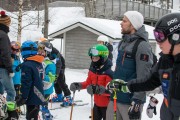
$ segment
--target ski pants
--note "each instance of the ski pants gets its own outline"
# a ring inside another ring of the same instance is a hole
[[[103,120],[106,120],[106,111],[107,107],[99,107],[95,104],[94,103],[93,114],[93,118],[94,116],[93,120],[102,120],[103,117]]]
[[[171,112],[169,108],[167,108],[167,107],[163,101],[161,108],[160,109],[160,119],[163,120],[180,120],[180,116],[173,116],[175,115]]]
[[[39,105],[27,105],[26,108],[27,106],[26,119],[29,120],[38,120],[39,108],[40,108]]]
[[[8,72],[6,69],[2,68],[0,68],[0,94],[4,94],[4,89],[7,93],[7,95],[6,100],[9,101],[14,101],[15,99],[15,93],[16,95],[15,91],[12,79],[9,77]]]
[[[64,96],[68,96],[72,94],[71,93],[68,87],[68,86],[65,81],[65,73],[64,75],[65,70],[61,70],[57,79],[54,84],[54,86],[56,94],[62,94],[62,90],[64,92]]]
[[[123,104],[119,103],[117,103],[117,105],[116,116],[117,120],[130,120],[129,117],[128,112],[128,108],[129,110],[130,105]],[[113,120],[114,118],[114,106],[113,101],[110,101],[107,108],[106,115],[106,120]],[[141,105],[141,112],[142,114],[143,106],[143,105]]]

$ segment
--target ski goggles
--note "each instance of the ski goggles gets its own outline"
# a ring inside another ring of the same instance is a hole
[[[12,51],[19,52],[20,52],[20,49],[16,49],[12,47],[11,46]]]
[[[98,56],[99,54],[98,50],[94,49],[90,49],[88,54],[90,55],[88,56]]]
[[[90,49],[88,54],[90,55],[88,56],[106,56],[110,53],[107,51],[99,51],[93,48]]]
[[[154,31],[154,36],[157,42],[161,43],[165,41],[167,38],[167,37],[163,31],[159,30],[154,30],[153,33]]]

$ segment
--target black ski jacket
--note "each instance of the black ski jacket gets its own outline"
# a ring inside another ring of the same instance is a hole
[[[5,68],[9,73],[13,73],[12,67],[11,54],[10,42],[9,38],[7,34],[9,31],[9,27],[6,26],[2,24],[0,24],[0,68]]]
[[[163,93],[164,97],[167,101],[167,103],[172,113],[179,116],[180,114],[180,93],[180,53],[175,56],[174,57],[169,55],[162,55],[158,63],[152,70],[151,77],[150,75],[149,79],[142,83],[138,83],[133,81],[128,82],[128,87],[131,92],[147,91],[154,90],[156,87],[161,86],[162,86]]]

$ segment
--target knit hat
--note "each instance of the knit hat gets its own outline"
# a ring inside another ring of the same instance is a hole
[[[137,30],[142,27],[143,23],[144,23],[144,19],[143,15],[139,12],[135,11],[126,11],[128,12],[124,13],[124,17],[125,15],[129,20],[135,29]]]
[[[6,15],[5,11],[1,11],[0,14],[0,24],[3,24],[9,27],[9,26],[11,22],[11,18],[7,15]]]

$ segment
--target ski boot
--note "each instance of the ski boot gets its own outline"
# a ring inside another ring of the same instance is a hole
[[[2,95],[0,93],[0,120],[3,119],[7,119],[8,116],[7,111],[6,98]]]
[[[71,96],[66,96],[64,99],[62,104],[60,105],[63,107],[71,106],[72,104],[72,100]]]
[[[53,117],[50,112],[46,107],[42,107],[41,109],[42,115],[43,120],[52,120],[53,118]]]
[[[64,97],[63,94],[57,94],[54,96],[53,97],[51,100],[53,102],[63,102]]]

